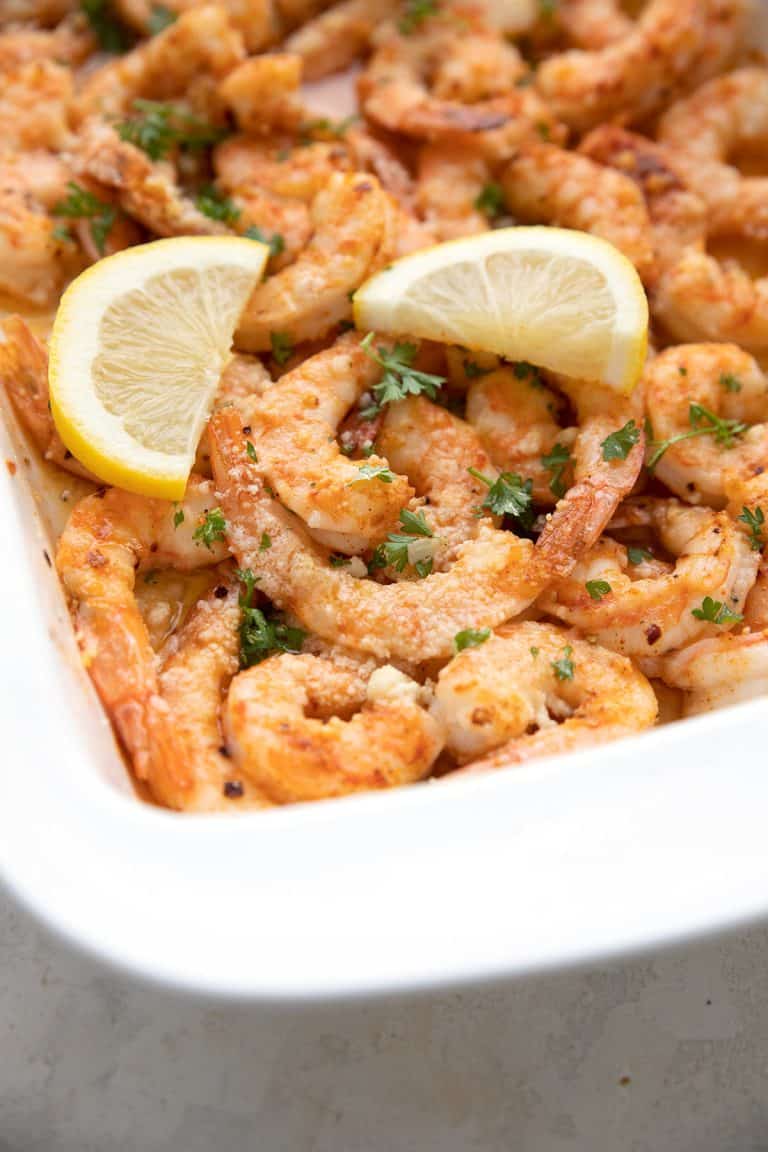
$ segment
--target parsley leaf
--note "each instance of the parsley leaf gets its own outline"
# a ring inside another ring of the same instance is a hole
[[[439,7],[438,0],[405,0],[402,16],[398,22],[398,30],[404,35],[409,35],[418,29],[428,18],[436,13]]]
[[[572,459],[568,446],[560,443],[556,443],[549,454],[541,457],[541,463],[544,468],[552,472],[552,477],[549,484],[550,490],[556,499],[560,499],[565,493],[567,489],[563,476]]]
[[[250,226],[243,234],[246,238],[266,244],[270,250],[270,256],[274,257],[281,254],[285,249],[285,243],[284,238],[281,233],[276,232],[269,235],[265,234],[258,226]]]
[[[391,566],[401,573],[409,562],[421,578],[431,574],[434,535],[423,514],[403,509],[399,515],[400,524],[406,531],[402,533],[390,533],[385,541],[376,548],[369,566],[369,570]]]
[[[561,681],[573,679],[575,669],[571,658],[573,649],[568,645],[564,648],[563,655],[558,660],[552,661],[552,665],[556,678]]]
[[[605,596],[611,592],[611,586],[608,582],[601,580],[590,580],[585,582],[585,587],[591,599],[599,602]]]
[[[720,385],[729,393],[737,393],[741,391],[742,387],[742,383],[738,377],[731,373],[722,373],[719,378]]]
[[[161,4],[153,5],[150,15],[149,22],[149,30],[151,35],[155,35],[164,30],[177,20],[178,14]]]
[[[271,536],[266,531],[262,533],[259,546],[259,551],[262,552],[267,550],[271,548],[272,543]]]
[[[100,254],[104,254],[107,237],[117,217],[117,210],[115,206],[101,201],[92,193],[73,181],[67,183],[68,196],[52,208],[52,215],[73,218],[81,218],[90,220],[90,229],[93,242]]]
[[[463,371],[468,379],[474,379],[488,373],[491,370],[484,368],[475,361],[466,358],[462,363]]]
[[[227,130],[210,124],[181,107],[172,103],[165,103],[144,99],[134,99],[133,104],[133,116],[116,126],[120,138],[137,146],[153,160],[163,159],[176,143],[189,151],[201,150],[219,141],[227,134]]]
[[[539,10],[541,18],[545,20],[552,20],[557,10],[558,6],[559,0],[539,0]]]
[[[278,365],[282,366],[293,356],[294,345],[291,339],[287,334],[279,332],[270,332],[270,339],[272,354]]]
[[[195,205],[200,212],[212,219],[227,224],[233,223],[240,217],[240,209],[213,184],[207,184],[202,187],[195,198]]]
[[[114,13],[111,8],[110,0],[80,0],[80,9],[84,13],[101,49],[106,52],[113,54],[118,54],[125,51],[130,47],[132,39],[130,32]]]
[[[341,554],[331,554],[329,557],[330,566],[334,568],[339,568],[350,564],[351,562],[350,558]]]
[[[750,531],[749,538],[751,549],[755,551],[760,551],[764,543],[762,532],[765,521],[765,517],[762,508],[758,506],[755,507],[754,512],[747,507],[743,505],[742,513],[736,518],[747,525]]]
[[[495,515],[502,516],[507,515],[514,519],[522,528],[528,530],[533,526],[534,516],[532,505],[532,479],[523,480],[517,473],[502,472],[495,481],[490,479],[474,468],[468,468],[469,473],[488,487],[489,490],[480,508],[487,508]]]
[[[505,207],[504,194],[502,187],[498,183],[490,182],[484,186],[474,202],[474,207],[491,220],[501,214]]]
[[[637,444],[640,438],[640,430],[633,419],[627,422],[622,428],[612,433],[601,443],[603,461],[626,460],[633,446]]]
[[[703,600],[700,607],[692,610],[692,615],[698,619],[719,625],[743,621],[743,616],[735,612],[724,603],[707,596]]]
[[[204,545],[211,551],[215,542],[224,540],[226,532],[226,521],[220,508],[216,508],[206,512],[203,520],[195,529],[193,533],[193,540]]]
[[[272,654],[278,652],[299,652],[306,634],[302,629],[287,625],[280,613],[274,612],[267,614],[252,606],[252,602],[257,578],[250,569],[237,569],[236,577],[245,585],[245,590],[239,596],[238,603],[241,610],[241,622],[239,627],[240,649],[240,664],[242,668],[247,668],[259,663]]]
[[[490,636],[490,629],[486,628],[477,630],[470,628],[457,633],[454,638],[454,646],[456,653],[460,652],[469,647],[481,646]]]
[[[324,117],[312,119],[303,123],[299,130],[301,143],[309,144],[315,135],[328,136],[337,139],[343,139],[349,129],[359,118],[358,114],[351,114],[337,121]]]
[[[387,404],[401,400],[410,394],[415,395],[424,394],[431,399],[435,399],[437,392],[445,382],[444,377],[423,372],[413,368],[412,365],[419,347],[411,343],[400,343],[395,345],[391,351],[381,346],[375,351],[372,346],[374,334],[370,331],[360,345],[369,357],[383,369],[382,379],[372,389],[378,410]]]
[[[724,419],[702,405],[694,402],[689,405],[689,418],[690,430],[673,436],[664,441],[653,443],[654,450],[647,462],[647,469],[652,472],[667,449],[676,443],[692,438],[707,435],[714,436],[716,444],[722,447],[729,448],[733,446],[734,439],[748,430],[748,424],[732,419]]]
[[[647,560],[653,560],[653,555],[649,550],[638,547],[631,546],[627,548],[627,555],[629,563],[633,565],[638,565]]]
[[[173,519],[174,528],[177,529],[183,523],[185,519],[185,515],[184,510],[180,508],[176,508]]]
[[[256,452],[255,448],[253,444],[250,440],[246,440],[246,453],[249,459],[254,462],[258,462],[258,456]]]
[[[347,486],[355,485],[361,482],[375,478],[386,484],[391,484],[395,478],[395,474],[385,465],[379,465],[363,464],[358,467],[359,476],[348,482]]]

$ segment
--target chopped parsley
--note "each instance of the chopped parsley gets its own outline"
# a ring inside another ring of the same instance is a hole
[[[719,378],[720,385],[729,393],[737,393],[741,391],[742,387],[742,383],[738,377],[731,373],[722,373]]]
[[[255,448],[253,444],[250,440],[246,440],[246,453],[249,459],[254,462],[258,462],[258,456],[256,452]]]
[[[539,647],[533,646],[529,649],[531,654],[534,659],[538,657],[540,651]]]
[[[498,183],[490,182],[484,186],[474,202],[474,207],[488,218],[493,219],[503,212],[505,205],[503,188]]]
[[[195,205],[199,211],[211,219],[226,224],[232,223],[240,217],[240,209],[213,184],[207,184],[202,187],[195,198]]]
[[[153,160],[163,159],[176,144],[190,151],[203,149],[221,140],[226,133],[226,129],[214,126],[175,104],[137,98],[133,103],[133,116],[116,126],[120,138],[138,147]]]
[[[309,143],[314,135],[329,136],[336,139],[343,139],[349,129],[360,117],[356,114],[351,114],[337,121],[325,117],[317,118],[307,121],[301,125],[299,130],[302,143]]]
[[[270,339],[272,354],[278,365],[284,366],[294,353],[294,345],[289,335],[279,332],[270,332]]]
[[[763,548],[764,541],[762,533],[765,522],[765,517],[762,508],[757,505],[752,512],[748,507],[744,506],[741,514],[736,518],[740,521],[746,524],[749,529],[749,538],[751,549],[755,551],[759,551]]]
[[[698,619],[719,625],[737,623],[743,620],[743,616],[733,611],[724,603],[707,596],[703,600],[700,607],[692,610],[692,615]]]
[[[351,562],[350,558],[344,555],[338,554],[331,554],[329,558],[330,566],[334,568],[339,568],[350,564]]]
[[[475,361],[466,358],[462,363],[463,371],[468,379],[474,379],[486,374],[491,370],[484,368]]]
[[[348,486],[354,485],[374,478],[386,484],[391,484],[395,478],[395,474],[385,465],[378,465],[364,464],[358,466],[358,477],[348,482]]]
[[[457,653],[462,651],[467,648],[479,646],[486,642],[491,634],[490,629],[484,628],[479,630],[470,628],[461,631],[456,634],[454,638],[454,646]]]
[[[385,541],[376,547],[369,566],[370,570],[391,566],[401,573],[409,562],[421,578],[431,574],[433,561],[434,535],[422,512],[416,513],[403,509],[399,515],[400,524],[406,530],[401,533],[390,533]]]
[[[149,19],[149,30],[151,35],[155,35],[164,30],[176,21],[178,17],[177,13],[173,12],[162,4],[153,5]]]
[[[608,595],[611,591],[611,586],[608,582],[601,580],[590,580],[585,582],[585,587],[591,599],[600,602],[604,596]]]
[[[185,514],[183,509],[177,507],[175,510],[173,520],[174,528],[177,529],[184,522],[185,518]]]
[[[574,665],[571,659],[572,653],[572,647],[568,644],[563,651],[563,655],[558,659],[552,662],[552,667],[556,677],[559,681],[563,681],[573,679],[574,673]]]
[[[269,248],[271,257],[277,256],[284,252],[285,248],[285,243],[284,238],[281,233],[276,232],[269,235],[265,233],[257,226],[250,226],[243,234],[246,238],[266,244]]]
[[[418,346],[411,343],[398,343],[390,351],[381,346],[374,350],[372,343],[375,334],[369,332],[360,345],[368,356],[383,369],[382,379],[371,388],[376,402],[376,407],[370,410],[372,415],[386,405],[403,399],[408,395],[424,394],[431,399],[435,399],[438,391],[446,381],[444,377],[420,371],[411,367],[418,351]]]
[[[637,444],[640,438],[640,430],[636,425],[634,419],[631,419],[620,429],[612,433],[601,443],[603,461],[626,460],[633,446]]]
[[[100,200],[92,193],[73,181],[67,183],[68,194],[66,198],[55,205],[52,210],[52,215],[70,218],[82,218],[90,221],[90,231],[94,244],[101,255],[105,252],[106,240],[117,216],[117,210],[115,206]]]
[[[649,550],[638,547],[631,546],[627,548],[627,555],[629,563],[633,565],[638,565],[653,559],[653,555]]]
[[[567,489],[563,476],[572,459],[568,446],[560,443],[556,443],[549,454],[541,457],[541,465],[553,474],[549,484],[550,490],[556,499],[560,499],[565,493]]]
[[[110,0],[80,0],[80,9],[84,13],[101,49],[106,52],[113,54],[119,54],[127,50],[131,45],[132,37],[128,29],[119,19],[112,10]]]
[[[220,508],[216,508],[206,512],[203,519],[193,531],[193,540],[204,545],[211,551],[215,542],[224,540],[226,532],[226,521]]]
[[[242,614],[239,628],[240,650],[240,664],[243,669],[259,663],[275,652],[299,652],[306,634],[302,629],[287,625],[279,612],[273,612],[268,614],[252,606],[253,597],[257,580],[251,569],[237,569],[236,576],[246,587],[237,600]]]
[[[488,487],[488,492],[480,507],[488,509],[492,514],[500,516],[511,516],[523,529],[528,530],[533,526],[534,516],[532,505],[532,479],[523,480],[517,473],[502,472],[496,480],[492,480],[473,468],[469,468],[469,473]]]
[[[749,428],[748,424],[732,419],[724,419],[700,404],[694,402],[689,405],[689,418],[690,430],[675,435],[661,442],[653,442],[653,451],[647,462],[648,471],[652,471],[668,448],[677,443],[691,438],[712,435],[717,445],[726,448],[732,447],[736,437],[741,435]]]
[[[524,380],[528,379],[532,377],[538,380],[539,372],[536,366],[526,361],[517,361],[512,364],[512,370],[514,375],[517,379]]]
[[[438,11],[439,5],[438,0],[405,0],[401,17],[398,23],[398,30],[404,35],[409,35],[421,27],[424,22]]]
[[[259,551],[263,552],[271,548],[272,543],[271,536],[265,530],[261,537],[259,547]]]
[[[539,11],[540,15],[543,20],[552,20],[556,13],[559,5],[559,0],[539,0]]]
[[[144,583],[150,585],[157,584],[159,573],[157,569],[150,569],[144,573]]]

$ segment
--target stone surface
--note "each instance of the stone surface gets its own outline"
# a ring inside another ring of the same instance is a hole
[[[543,976],[512,986],[440,994],[428,998],[283,1011],[201,1003],[134,984],[62,947],[6,901],[0,901],[0,1149],[4,1152],[570,1152],[768,1152],[768,929],[761,929],[587,972]]]

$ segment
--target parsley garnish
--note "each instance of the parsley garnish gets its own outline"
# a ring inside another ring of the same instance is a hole
[[[330,554],[329,559],[331,567],[336,568],[342,567],[350,564],[351,562],[350,558],[344,555],[338,554]]]
[[[375,351],[372,346],[374,334],[370,331],[360,345],[367,355],[384,370],[382,378],[372,389],[376,402],[376,409],[372,409],[372,414],[386,405],[401,400],[410,394],[415,395],[424,394],[431,399],[435,399],[437,392],[445,382],[444,377],[427,373],[414,369],[412,365],[419,347],[411,343],[398,343],[389,351],[380,345]]]
[[[270,332],[270,339],[272,354],[278,365],[282,366],[293,356],[294,346],[292,340],[287,334],[279,332]]]
[[[415,513],[403,508],[399,515],[400,524],[406,531],[402,533],[390,533],[385,542],[377,546],[369,565],[370,570],[390,566],[402,572],[408,563],[412,564],[418,575],[422,577],[429,575],[432,569],[432,544],[427,544],[425,538],[435,538],[422,512]]]
[[[178,15],[163,5],[159,4],[153,6],[150,14],[149,23],[149,30],[151,35],[155,35],[167,28],[177,20]]]
[[[195,204],[198,210],[213,220],[228,224],[232,223],[237,220],[240,215],[240,209],[213,184],[207,184],[200,189],[195,199]]]
[[[262,533],[259,546],[259,551],[262,552],[267,550],[271,548],[272,543],[271,536],[266,531]]]
[[[532,504],[532,479],[523,480],[517,473],[502,472],[495,481],[490,479],[474,468],[468,468],[469,473],[488,487],[489,490],[480,508],[487,508],[495,515],[502,516],[507,515],[513,518],[526,531],[532,527],[534,520]]]
[[[226,130],[212,125],[173,103],[164,103],[138,98],[133,102],[134,116],[116,126],[120,138],[143,150],[152,160],[159,160],[165,157],[175,144],[191,151],[203,149],[219,141],[226,134]],[[207,215],[211,213],[197,204]]]
[[[266,244],[270,250],[270,255],[274,257],[281,254],[285,249],[285,242],[282,234],[276,232],[269,235],[265,234],[258,226],[250,226],[243,234],[246,238]]]
[[[490,182],[484,186],[474,202],[474,207],[488,218],[492,219],[500,215],[505,206],[503,189],[498,183]]]
[[[568,645],[564,648],[563,655],[558,660],[552,661],[552,665],[556,678],[561,681],[573,679],[574,673],[574,665],[571,659],[572,653],[572,647]]]
[[[744,506],[741,514],[736,518],[747,525],[750,531],[749,538],[751,549],[755,551],[760,551],[764,543],[762,532],[765,522],[765,518],[762,507],[756,506],[753,513],[748,507]]]
[[[731,373],[722,373],[719,378],[720,385],[729,393],[737,393],[741,391],[742,387],[742,383],[738,377]]]
[[[743,616],[733,611],[724,603],[707,596],[703,600],[700,607],[692,610],[692,615],[698,619],[719,625],[743,621]]]
[[[420,27],[426,19],[435,14],[439,7],[438,0],[405,0],[402,16],[398,22],[398,28],[402,35],[409,35]]]
[[[195,529],[193,533],[193,540],[203,544],[211,551],[214,543],[225,538],[226,530],[226,521],[220,508],[216,508],[206,512],[203,520]]]
[[[652,560],[653,556],[651,552],[644,548],[630,546],[627,550],[627,555],[629,563],[633,565],[638,565],[647,560]]]
[[[249,459],[254,462],[258,462],[258,457],[255,448],[253,444],[250,440],[246,440],[246,453]]]
[[[339,139],[343,138],[353,123],[359,119],[358,114],[352,114],[340,120],[335,121],[325,117],[312,119],[300,125],[300,138],[303,143],[308,143],[315,134],[319,134]]]
[[[454,638],[454,646],[457,653],[469,647],[481,646],[491,635],[490,629],[486,628],[477,630],[472,628],[458,632]]]
[[[522,380],[527,379],[532,376],[538,378],[538,370],[536,366],[526,361],[517,361],[512,364],[512,370],[515,377]]]
[[[572,460],[568,446],[557,442],[549,453],[541,458],[541,463],[544,468],[552,472],[552,477],[549,484],[550,490],[556,499],[560,499],[566,492],[566,485],[562,476]]]
[[[245,586],[245,591],[240,594],[238,601],[241,612],[241,621],[239,629],[240,645],[240,664],[242,668],[248,668],[262,661],[275,652],[299,652],[306,634],[302,629],[287,625],[281,614],[274,612],[268,615],[257,608],[251,607],[257,578],[250,569],[237,569],[235,575]]]
[[[153,585],[157,583],[159,574],[157,569],[151,569],[146,571],[144,575],[144,583],[149,585]]]
[[[733,447],[734,438],[746,432],[749,425],[733,419],[721,419],[716,413],[695,402],[689,405],[689,418],[690,430],[673,436],[664,441],[653,444],[654,450],[647,463],[648,470],[653,471],[664,453],[674,444],[691,438],[708,435],[714,436],[717,445],[727,448]]]
[[[552,20],[557,10],[558,6],[559,0],[539,0],[539,10],[541,18],[545,20]]]
[[[627,422],[622,428],[612,433],[601,443],[603,461],[626,460],[633,446],[637,444],[640,438],[640,430],[633,419]]]
[[[183,523],[185,519],[185,515],[184,510],[180,508],[176,508],[173,519],[174,528],[177,529]]]
[[[534,659],[539,656],[540,648],[533,646],[529,649],[531,654]]]
[[[484,368],[475,361],[467,359],[465,359],[462,364],[464,372],[468,379],[473,379],[486,374],[491,370]]]
[[[604,596],[608,595],[611,591],[611,585],[605,581],[601,580],[591,580],[585,582],[585,587],[591,599],[597,601],[601,601]]]
[[[131,35],[126,27],[111,10],[110,0],[80,0],[80,9],[84,13],[101,49],[112,54],[118,54],[127,50],[131,43]]]
[[[378,465],[364,464],[358,466],[358,477],[348,482],[347,487],[368,480],[375,478],[386,484],[391,484],[395,478],[395,474],[385,465]]]
[[[117,209],[112,205],[99,200],[96,196],[73,181],[67,183],[68,196],[52,208],[52,215],[73,218],[82,218],[90,220],[90,229],[93,242],[100,254],[104,254],[107,237],[116,219]]]

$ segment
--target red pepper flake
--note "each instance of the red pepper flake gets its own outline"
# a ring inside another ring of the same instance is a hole
[[[652,624],[644,631],[647,639],[647,643],[652,646],[654,644],[662,637],[662,629],[656,624]]]
[[[16,463],[12,460],[6,458],[6,467],[9,474],[12,477],[16,475],[17,469]]]

